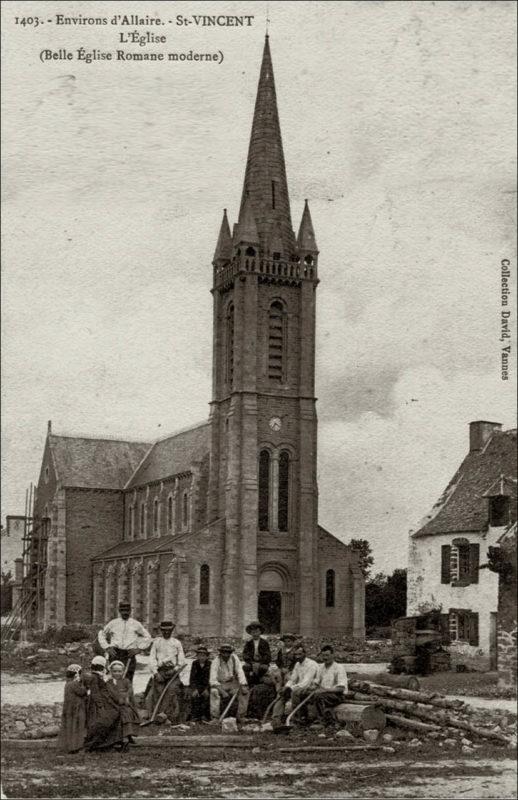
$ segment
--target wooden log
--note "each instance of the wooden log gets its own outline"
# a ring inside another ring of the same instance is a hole
[[[360,701],[364,701],[370,697],[375,698],[377,703],[384,709],[389,711],[393,710],[423,719],[425,721],[429,721],[440,724],[445,724],[445,712],[439,709],[436,709],[428,705],[382,697],[367,695],[360,693],[356,693],[355,697]]]
[[[386,719],[390,722],[398,727],[423,732],[436,732],[441,730],[441,727],[437,725],[425,723],[417,720],[409,719],[405,717],[393,714],[387,714]]]
[[[322,751],[339,751],[344,752],[358,750],[369,750],[382,749],[384,745],[353,745],[351,746],[304,746],[285,748],[278,748],[278,752],[288,753],[309,752],[314,753]]]
[[[460,700],[449,700],[435,693],[419,692],[403,689],[393,688],[368,681],[356,681],[352,680],[349,685],[352,690],[380,696],[384,696],[397,699],[428,704],[443,708],[447,708],[457,710],[465,707],[465,703]]]
[[[397,711],[426,721],[426,724],[430,723],[441,728],[445,728],[449,727],[467,731],[472,734],[482,738],[493,740],[508,745],[511,741],[510,737],[492,730],[476,726],[464,720],[457,718],[446,710],[440,709],[434,709],[429,706],[422,704],[400,701],[389,698],[378,697],[377,701],[385,711]],[[365,695],[358,693],[356,698],[364,699]],[[389,714],[386,719],[390,719]]]
[[[377,704],[369,703],[363,705],[343,703],[335,707],[334,712],[334,716],[339,722],[346,723],[353,723],[363,730],[367,730],[371,729],[382,730],[385,726],[385,714]]]
[[[420,682],[416,676],[408,675],[398,675],[390,673],[379,673],[373,674],[348,672],[351,681],[365,681],[371,683],[398,688],[402,688],[414,691],[420,691]]]

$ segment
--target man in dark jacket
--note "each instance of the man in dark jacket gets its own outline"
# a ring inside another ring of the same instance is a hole
[[[263,627],[257,620],[247,625],[245,630],[252,638],[245,643],[242,657],[244,662],[243,669],[250,687],[259,683],[268,671],[272,659],[269,645],[267,640],[260,636],[265,631]]]
[[[201,645],[196,648],[196,657],[192,663],[191,668],[189,686],[189,692],[191,703],[191,719],[197,722],[202,721],[206,722],[210,721],[210,662],[208,658],[208,649]]]

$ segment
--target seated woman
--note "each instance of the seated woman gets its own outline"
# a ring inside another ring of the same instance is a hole
[[[124,739],[121,706],[117,690],[107,684],[104,679],[105,673],[106,659],[101,656],[95,656],[91,663],[91,674],[85,677],[85,683],[90,691],[87,704],[87,734],[85,742],[85,749],[90,751],[110,749],[116,745],[121,745]]]
[[[126,749],[127,745],[132,742],[140,723],[139,717],[135,702],[132,685],[129,679],[124,677],[124,664],[120,661],[115,660],[110,663],[109,668],[110,676],[106,683],[109,690],[120,705],[121,721],[122,721],[123,749]]]

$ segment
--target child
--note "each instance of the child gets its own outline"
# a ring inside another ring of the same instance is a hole
[[[115,660],[110,663],[109,668],[110,677],[108,678],[107,685],[110,691],[119,701],[122,725],[123,743],[123,749],[126,749],[128,744],[133,742],[133,738],[136,734],[136,730],[139,726],[140,720],[135,703],[131,680],[124,677],[124,664],[120,661]]]
[[[80,665],[72,664],[67,667],[65,688],[60,731],[58,741],[58,747],[63,751],[70,753],[77,753],[83,748],[86,732],[86,702],[87,690],[83,684],[81,677],[82,669]]]

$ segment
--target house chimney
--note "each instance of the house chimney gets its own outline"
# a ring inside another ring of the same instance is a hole
[[[496,422],[484,421],[478,420],[480,421],[474,421],[469,424],[469,428],[470,452],[473,452],[482,450],[494,432],[502,430],[502,424]]]
[[[23,579],[23,558],[17,558],[14,560],[15,570],[15,584],[21,584]]]

